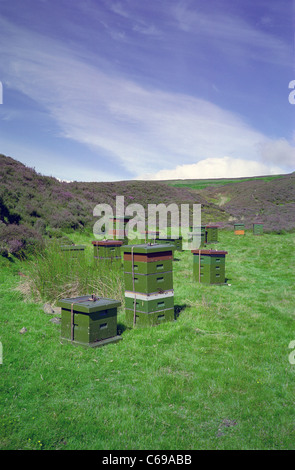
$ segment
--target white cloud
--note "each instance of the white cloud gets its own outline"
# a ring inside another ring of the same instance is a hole
[[[273,63],[279,65],[289,66],[292,55],[292,45],[285,42],[278,37],[271,34],[257,27],[257,23],[253,26],[242,18],[235,15],[221,8],[221,10],[211,8],[209,14],[195,7],[191,8],[184,2],[179,2],[171,10],[179,29],[188,33],[198,36],[206,37],[208,41],[213,41],[223,54],[227,51],[238,59],[239,57],[243,60],[252,59],[257,59],[260,61]]]
[[[294,171],[295,165],[295,147],[290,144],[286,139],[282,138],[283,139],[278,139],[273,141],[269,141],[261,145],[260,153],[263,161],[272,163],[275,162],[279,162],[281,165],[292,168]]]
[[[139,177],[139,179],[150,180],[187,179],[199,179],[222,178],[247,177],[274,174],[282,174],[286,172],[283,169],[277,166],[272,166],[251,160],[247,160],[232,158],[226,156],[222,158],[211,158],[205,159],[193,164],[183,165],[179,165],[170,170],[161,170],[153,174],[146,174]]]

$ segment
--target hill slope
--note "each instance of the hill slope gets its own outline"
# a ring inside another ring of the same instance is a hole
[[[187,188],[174,188],[163,182],[143,181],[97,182],[74,182],[68,183],[60,181],[52,177],[44,176],[12,158],[0,154],[0,225],[5,233],[5,240],[11,238],[11,231],[6,228],[13,224],[29,227],[33,236],[32,229],[42,235],[58,236],[62,232],[86,228],[91,231],[96,220],[93,216],[93,208],[100,203],[109,204],[115,212],[116,196],[124,196],[125,207],[131,203],[141,204],[146,209],[146,217],[148,204],[163,204],[168,205],[174,202],[178,205],[186,203],[193,204],[202,204],[202,220],[206,223],[220,221],[225,222],[228,218],[227,211]]]
[[[10,157],[0,155],[0,232],[5,234],[0,240],[6,243],[11,239],[11,225],[27,228],[25,238],[43,235],[58,236],[63,232],[86,228],[91,230],[94,224],[93,209],[99,203],[110,204],[115,210],[116,196],[124,196],[125,207],[131,203],[141,204],[147,212],[148,204],[178,204],[193,203],[202,205],[202,224],[217,223],[222,227],[232,227],[234,220],[243,220],[248,228],[259,218],[264,225],[265,230],[275,230],[279,229],[290,230],[295,228],[295,174],[263,178],[250,178],[238,180],[213,180],[204,184],[204,180],[188,180],[183,182],[133,181],[107,182],[62,182],[52,177],[44,176]]]
[[[252,223],[259,220],[263,223],[266,229],[270,231],[279,229],[290,230],[295,229],[295,172],[268,180],[260,179],[254,179],[235,183],[217,187],[208,187],[199,192],[207,200],[213,201],[237,218],[245,221],[246,228],[251,227]]]

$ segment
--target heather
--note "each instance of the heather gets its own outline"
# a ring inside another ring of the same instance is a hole
[[[49,176],[44,176],[10,157],[0,155],[0,220],[2,228],[0,232],[0,249],[3,256],[23,256],[35,247],[40,246],[40,237],[44,239],[57,239],[76,232],[87,233],[91,232],[96,219],[93,215],[93,210],[98,203],[109,204],[115,212],[116,196],[124,196],[125,207],[131,203],[141,204],[147,212],[148,204],[177,204],[179,208],[181,204],[201,204],[203,224],[218,223],[219,227],[233,228],[234,221],[244,221],[246,228],[251,228],[253,222],[258,220],[264,223],[264,231],[289,231],[295,228],[294,212],[295,208],[294,174],[255,178],[220,180],[161,181],[73,182],[64,182]],[[3,224],[8,227],[3,230]]]

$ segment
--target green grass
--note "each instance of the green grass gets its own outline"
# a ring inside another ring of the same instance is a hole
[[[289,363],[289,343],[295,339],[294,316],[294,234],[253,236],[249,230],[244,237],[224,230],[219,232],[219,244],[213,246],[228,250],[226,259],[227,286],[207,286],[194,283],[192,279],[192,255],[188,252],[176,253],[174,264],[174,281],[177,320],[149,329],[126,329],[123,307],[118,311],[118,323],[124,339],[118,343],[95,349],[87,349],[61,344],[59,325],[52,323],[42,309],[42,302],[25,301],[17,285],[25,280],[18,272],[28,273],[32,266],[27,262],[1,262],[0,285],[0,340],[3,346],[3,363],[0,367],[0,449],[84,449],[111,450],[275,449],[295,449],[295,366]],[[84,237],[80,233],[73,242],[90,244],[92,235]],[[27,333],[20,334],[21,327],[27,327]]]
[[[166,183],[172,186],[177,187],[183,187],[196,190],[200,190],[205,188],[209,186],[220,186],[246,181],[259,180],[270,181],[273,179],[282,177],[279,175],[273,175],[271,176],[251,177],[223,179],[214,179],[186,180],[166,181]]]

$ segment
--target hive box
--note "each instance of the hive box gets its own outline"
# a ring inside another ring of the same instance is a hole
[[[154,241],[159,244],[165,244],[172,245],[176,251],[182,251],[182,238],[181,236],[178,238],[174,238],[168,237],[167,239],[159,237]]]
[[[110,237],[116,240],[122,240],[124,244],[128,244],[128,233],[126,233],[126,226],[130,219],[132,219],[132,216],[126,216],[118,217],[114,216],[109,219],[113,221],[113,231],[111,228],[108,233]]]
[[[154,294],[146,295],[125,291],[125,307],[126,321],[128,326],[132,326],[134,324],[139,327],[146,327],[155,326],[164,322],[174,320],[174,291],[172,290],[164,292],[160,294]]]
[[[124,256],[125,301],[125,309],[126,319],[128,326],[135,325],[141,327],[147,327],[157,325],[166,321],[174,320],[174,302],[173,279],[173,246],[166,243],[162,244],[147,244],[127,246],[123,246]]]
[[[205,228],[206,234],[205,238],[205,242],[206,244],[213,243],[217,243],[218,241],[218,226],[214,225],[207,225]]]
[[[243,223],[237,223],[235,224],[234,225],[234,231],[235,235],[243,235],[245,234],[244,229],[245,227]]]
[[[205,226],[200,226],[202,227],[199,227],[192,229],[191,233],[192,239],[192,241],[194,249],[196,249],[200,247],[204,247],[205,245],[206,239],[206,235]]]
[[[67,298],[60,300],[57,304],[61,309],[61,338],[62,342],[70,342],[76,345],[82,345],[92,347],[96,347],[121,340],[121,336],[117,335],[117,308],[121,305],[120,302],[112,299],[98,298],[86,295],[74,298]]]
[[[84,256],[85,245],[76,245],[72,244],[74,245],[61,245],[61,247],[60,248],[63,254],[64,255],[69,257],[73,259],[78,259],[82,256]]]
[[[262,235],[263,233],[263,224],[259,223],[253,223],[253,234],[256,235]]]
[[[156,239],[159,235],[159,231],[155,231],[147,230],[142,232],[141,233],[141,238],[140,236],[141,242],[141,244],[152,243],[150,242],[155,242]]]
[[[173,246],[166,244],[161,244],[144,244],[123,246],[124,256],[124,268],[125,290],[146,294],[156,293],[173,288],[173,273],[172,269],[173,251]]]
[[[100,241],[93,241],[92,243],[94,247],[94,259],[100,261],[113,262],[118,261],[116,262],[121,262],[121,247],[124,241],[118,240],[102,240]]]
[[[218,250],[210,250],[202,249],[200,250],[192,250],[193,256],[193,278],[198,282],[209,284],[225,284],[225,256],[227,253],[226,251]]]

